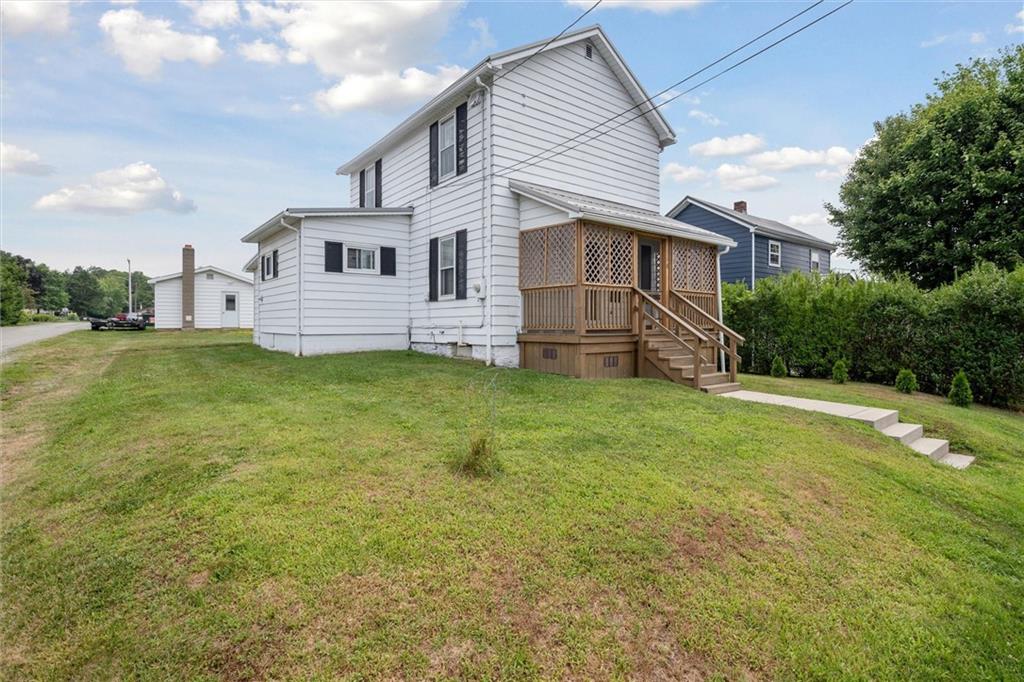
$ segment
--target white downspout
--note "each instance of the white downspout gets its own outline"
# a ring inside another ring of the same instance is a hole
[[[756,236],[753,230],[751,228],[751,289],[753,292],[756,276],[756,262],[755,258],[756,254]]]
[[[717,288],[717,305],[718,319],[720,323],[724,324],[723,313],[722,293],[721,260],[722,256],[728,254],[732,247],[727,245],[723,251],[718,251],[716,255],[717,260],[716,264],[717,280],[716,284]],[[725,360],[724,351],[719,350],[721,365],[724,372],[725,366]],[[719,336],[719,341],[724,343],[724,336],[720,331]]]
[[[484,149],[486,154],[484,172],[484,199],[485,203],[484,214],[486,225],[486,240],[487,246],[485,291],[487,310],[486,314],[487,322],[486,363],[489,366],[493,364],[493,316],[494,302],[493,279],[493,169],[491,127],[492,101],[492,89],[478,76],[476,80],[477,85],[487,91],[487,99],[484,111]]]
[[[301,357],[302,353],[302,318],[303,310],[302,301],[303,295],[302,288],[303,280],[302,276],[304,268],[303,261],[302,240],[302,236],[299,228],[291,226],[285,222],[284,217],[279,220],[281,226],[291,230],[295,233],[297,241],[297,308],[296,329],[295,334],[296,340],[295,357]]]

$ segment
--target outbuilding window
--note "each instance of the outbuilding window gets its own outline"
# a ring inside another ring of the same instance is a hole
[[[768,243],[768,265],[772,267],[781,267],[781,253],[782,247],[780,242],[771,240]]]

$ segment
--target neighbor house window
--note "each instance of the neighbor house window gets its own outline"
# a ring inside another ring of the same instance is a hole
[[[454,114],[439,122],[438,166],[440,179],[443,180],[455,174],[456,170],[456,122]]]
[[[439,253],[438,258],[438,290],[440,299],[451,299],[455,297],[456,261],[456,239],[454,235],[439,239],[438,244]]]
[[[768,264],[772,267],[781,267],[781,243],[777,241],[768,241]]]
[[[375,207],[375,190],[376,186],[375,165],[371,165],[363,171],[365,173],[363,202],[362,206],[367,207]]]
[[[379,265],[378,252],[376,248],[363,246],[352,246],[345,244],[345,268],[346,272],[373,274],[379,274]]]
[[[817,251],[811,250],[810,255],[810,268],[811,272],[820,272],[820,256]]]

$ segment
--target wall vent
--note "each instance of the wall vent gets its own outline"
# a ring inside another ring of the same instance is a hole
[[[603,358],[603,366],[606,368],[614,368],[619,366],[619,357],[616,355],[608,355]]]
[[[590,44],[586,44],[585,47],[585,55],[587,59],[592,59],[593,49],[592,45]]]
[[[542,358],[546,360],[554,360],[558,358],[557,348],[553,347],[542,347]]]

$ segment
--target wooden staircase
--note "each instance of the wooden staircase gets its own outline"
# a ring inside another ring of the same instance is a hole
[[[672,291],[672,310],[639,289],[635,289],[635,311],[640,332],[638,342],[638,374],[652,378],[663,378],[713,394],[727,393],[742,388],[735,378],[739,362],[737,347],[744,339],[716,319],[705,313],[683,297]]]

